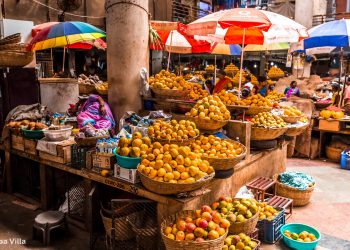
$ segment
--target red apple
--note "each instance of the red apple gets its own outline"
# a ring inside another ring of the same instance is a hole
[[[173,240],[175,240],[175,235],[173,234],[168,234],[167,237]]]
[[[199,237],[203,237],[205,230],[203,228],[199,228],[199,227],[194,230],[194,235],[198,238]]]
[[[210,221],[208,224],[208,228],[206,228],[210,231],[211,230],[215,230],[218,225],[213,221]]]
[[[214,202],[212,205],[212,209],[215,210],[218,208],[219,204],[219,202]]]
[[[218,227],[217,226],[216,230],[219,234],[221,236],[225,234],[226,232],[226,230],[224,228]]]
[[[166,227],[165,231],[164,229],[164,234],[166,235],[171,234],[172,230],[172,227]]]
[[[194,241],[199,242],[203,242],[206,241],[202,238],[198,238]]]
[[[212,211],[211,207],[207,205],[203,205],[201,209],[202,212],[210,212],[208,213],[212,212]]]
[[[179,220],[177,223],[177,229],[180,231],[185,231],[186,229],[186,222],[183,220]]]
[[[226,219],[222,219],[219,225],[221,226],[219,227],[225,228],[225,229],[230,227],[230,222]]]
[[[202,214],[202,218],[208,221],[208,222],[211,221],[212,221],[212,215],[208,212],[203,212]]]
[[[196,229],[196,225],[192,223],[187,223],[186,228],[186,232],[191,233]]]
[[[219,224],[222,218],[221,214],[217,212],[216,212],[212,214],[212,220],[216,223],[218,224],[218,222]]]
[[[238,235],[234,235],[232,238],[232,244],[236,245],[237,243],[241,241],[240,237]]]
[[[209,240],[213,240],[219,238],[220,236],[218,232],[214,230],[211,230],[208,234],[208,238]]]
[[[199,221],[199,225],[198,226],[204,229],[206,229],[208,226],[208,221],[204,219],[202,219]]]
[[[236,215],[232,213],[231,213],[225,218],[227,219],[231,222],[229,223],[234,223],[236,220]]]
[[[203,219],[201,218],[197,218],[195,221],[195,225],[198,226],[199,226],[199,222]]]
[[[183,241],[185,238],[185,233],[182,231],[178,231],[176,234],[175,240],[176,239],[178,241]]]
[[[220,196],[219,199],[219,201],[227,201],[227,198],[229,197],[224,196]]]
[[[187,223],[190,223],[194,220],[190,217],[188,215],[185,219],[186,224]]]
[[[185,240],[188,241],[193,241],[195,237],[196,236],[192,233],[188,233],[187,235],[186,233]]]

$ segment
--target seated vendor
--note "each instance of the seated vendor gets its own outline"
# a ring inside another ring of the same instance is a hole
[[[229,84],[231,80],[230,79],[226,77],[226,75],[225,71],[221,70],[220,70],[217,75],[218,80],[219,79],[216,83],[214,87],[212,95],[213,94],[218,93],[225,89],[227,89],[228,85]]]
[[[332,106],[336,106],[338,107],[340,103],[340,92],[341,88],[339,83],[335,82],[334,82],[331,84],[332,88]]]
[[[259,91],[258,93],[262,96],[264,97],[268,95],[268,87],[267,80],[266,76],[259,76],[258,80],[259,82]]]
[[[287,98],[294,96],[300,97],[300,91],[298,87],[297,88],[297,83],[296,81],[292,81],[290,84],[290,87],[287,87],[284,92],[284,94],[285,94]]]
[[[98,95],[93,94],[89,96],[80,96],[77,104],[68,111],[71,113],[77,112],[77,118],[79,129],[89,124],[93,126],[94,128],[99,129],[108,129],[110,130],[114,128],[116,124],[111,111],[108,104]]]

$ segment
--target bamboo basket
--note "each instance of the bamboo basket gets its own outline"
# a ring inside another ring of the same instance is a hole
[[[157,110],[161,110],[171,112],[174,108],[175,107],[173,103],[170,102],[165,100],[157,99],[154,104],[154,108]]]
[[[177,144],[179,146],[187,146],[189,145],[196,140],[199,136],[198,134],[196,137],[190,138],[186,140],[173,140],[159,139],[152,137],[151,136],[151,141],[154,142],[158,142],[163,145],[168,144]]]
[[[243,150],[242,154],[234,158],[222,158],[204,157],[200,157],[204,160],[207,160],[213,168],[217,171],[228,170],[234,168],[234,166],[238,164],[241,160],[245,158],[246,154],[246,147],[242,144],[238,142],[231,140],[227,139],[224,141],[230,141],[228,142],[235,143],[240,144],[240,145],[243,149]]]
[[[101,95],[108,95],[108,89],[102,89],[104,90],[96,88],[96,91]]]
[[[267,76],[272,80],[277,80],[284,77],[286,75],[282,74],[272,74]]]
[[[25,52],[27,51],[25,46],[23,44],[19,44],[15,43],[17,44],[10,44],[0,45],[0,51],[8,51],[21,52]]]
[[[287,123],[297,123],[301,118],[301,116],[292,117],[286,116],[282,116],[282,119]]]
[[[213,178],[215,174],[213,173],[193,183],[183,183],[185,184],[172,183],[162,182],[156,181],[150,178],[146,175],[140,171],[138,170],[140,177],[142,183],[145,188],[152,192],[163,195],[167,195],[176,194],[180,193],[187,192],[199,189],[207,185]]]
[[[14,44],[22,42],[21,41],[21,34],[19,33],[17,33],[6,37],[2,39],[0,39],[0,45]]]
[[[278,178],[278,174],[277,174],[273,176],[273,179],[276,180],[276,191],[277,195],[285,197],[291,199],[293,199],[293,206],[304,206],[308,204],[310,202],[312,194],[314,190],[315,184],[313,186],[309,187],[305,190],[300,190],[296,188],[288,186],[279,182]]]
[[[196,118],[189,116],[187,116],[189,120],[194,122],[196,125],[198,129],[202,130],[211,131],[215,131],[220,129],[225,126],[228,122],[228,120],[226,121],[216,121],[211,119],[205,120],[207,119]]]
[[[88,95],[96,92],[95,86],[92,84],[88,84],[81,83],[77,84],[79,85],[79,94]]]
[[[79,138],[75,138],[75,141],[79,147],[92,147],[96,146],[97,140],[105,138],[109,138],[106,136],[102,136],[104,137],[93,137]]]
[[[248,110],[247,109],[245,113],[248,115],[256,115],[262,112],[267,112],[271,111],[272,108],[270,107],[252,107],[250,106]]]
[[[0,68],[1,66],[6,67],[22,67],[30,63],[33,59],[33,54],[32,52],[8,51],[0,51]]]
[[[305,125],[298,127],[289,127],[285,133],[286,136],[288,136],[292,137],[300,135],[304,131],[306,130],[309,125],[310,124],[305,124]]]
[[[248,219],[244,222],[239,222],[231,223],[229,230],[230,235],[231,234],[235,234],[244,233],[248,235],[254,232],[255,229],[259,219],[259,210],[249,219]],[[236,198],[235,200],[237,200]]]
[[[228,232],[226,230],[226,233],[217,239],[213,240],[203,241],[205,242],[183,241],[179,241],[173,240],[169,238],[163,233],[166,227],[176,222],[178,219],[188,217],[186,216],[194,217],[195,215],[195,211],[189,210],[185,210],[180,212],[165,219],[161,224],[161,233],[163,241],[167,250],[222,250],[223,245]]]
[[[181,99],[186,100],[188,97],[189,92],[190,94],[190,90],[179,90],[165,89],[155,88],[151,88],[156,97],[166,99],[166,98],[173,99]]]
[[[264,140],[272,140],[277,138],[282,135],[286,132],[288,128],[274,128],[256,127],[252,126],[251,129],[251,140],[257,140],[255,141]]]
[[[335,148],[336,147],[327,146],[326,149],[326,155],[329,160],[336,162],[340,162],[341,156],[341,152],[342,154],[343,149]]]

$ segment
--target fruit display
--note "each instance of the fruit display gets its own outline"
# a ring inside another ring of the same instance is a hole
[[[35,122],[27,120],[23,120],[21,121],[11,121],[6,125],[11,129],[19,129],[23,128],[29,130],[42,130],[48,128],[46,125],[40,122]]]
[[[224,71],[227,73],[236,74],[239,70],[237,66],[231,63],[225,67]]]
[[[191,88],[191,84],[187,82],[186,82],[184,78],[180,76],[177,76],[173,73],[171,73],[165,70],[161,70],[159,73],[154,76],[149,77],[149,83],[152,88],[164,89],[179,90],[190,90]]]
[[[197,101],[196,105],[192,108],[190,112],[186,113],[186,115],[196,118],[218,121],[226,121],[230,119],[230,113],[227,109],[225,105],[220,99],[218,96],[209,96]]]
[[[201,242],[210,240],[214,240],[226,235],[227,230],[230,226],[230,222],[226,219],[221,217],[219,213],[211,209],[210,206],[204,205],[200,210],[196,210],[191,214],[178,218],[172,223],[166,226],[163,230],[163,234],[167,237],[173,240],[180,241],[190,241]]]
[[[247,105],[253,107],[271,107],[273,106],[273,102],[272,102],[266,98],[260,95],[261,94],[257,94],[255,95],[249,96],[248,98],[241,100],[240,104],[243,105]]]
[[[251,83],[255,85],[258,85],[259,84],[258,80],[255,75],[251,74],[250,75],[251,79]]]
[[[226,90],[223,90],[216,94],[225,105],[238,105],[239,103],[239,101],[237,95],[236,95],[231,92],[227,92]]]
[[[193,100],[196,100],[201,99],[208,96],[209,95],[207,91],[204,89],[203,89],[202,85],[197,83],[193,83],[192,86],[191,90],[189,94],[189,98]]]
[[[148,127],[148,133],[149,137],[157,139],[161,139],[170,141],[173,140],[186,140],[197,137],[199,135],[199,131],[196,127],[195,123],[187,120],[180,120],[179,122],[175,120],[171,120],[170,122],[163,121],[161,120],[157,120],[153,125]]]
[[[243,233],[241,233],[237,235],[228,235],[225,240],[224,243],[222,250],[251,250],[255,249],[258,245],[258,242],[255,241],[250,238],[250,237]]]
[[[281,93],[279,93],[275,91],[271,91],[271,93],[270,91],[266,97],[266,99],[270,100],[271,101],[278,101],[285,97],[285,95]]]
[[[274,115],[269,112],[261,112],[253,117],[251,120],[251,121],[253,124],[253,126],[262,127],[279,128],[286,127],[286,124],[282,118],[278,116]]]
[[[215,69],[214,65],[207,65],[205,69],[205,71],[210,72],[216,71],[215,70]]]
[[[239,70],[235,75],[233,79],[232,80],[233,83],[235,84],[239,84],[240,72]],[[244,78],[248,75],[244,70],[243,72],[241,82],[243,85],[246,81],[246,78]]]
[[[332,106],[329,107],[325,109],[320,112],[320,117],[324,118],[325,119],[333,118],[334,119],[340,119],[344,118],[345,114],[344,113],[340,108]]]
[[[273,220],[279,213],[280,212],[273,207],[269,205],[268,206],[266,202],[259,202],[258,205],[260,208],[259,220],[265,220],[265,219],[269,220]]]
[[[309,121],[309,119],[305,116],[303,116],[298,120],[303,123],[308,123]]]
[[[163,147],[159,142],[155,142],[148,147],[141,156],[142,159],[138,169],[141,173],[156,181],[182,184],[183,183],[193,183],[214,172],[213,168],[208,161],[201,160],[200,155],[191,151],[190,147],[186,146],[179,146],[175,144],[165,144]]]
[[[306,231],[303,231],[298,234],[294,232],[290,232],[289,230],[285,230],[284,232],[283,230],[283,234],[287,237],[294,240],[301,242],[312,242],[317,240],[316,236],[313,234]]]
[[[233,141],[224,140],[219,138],[212,135],[211,135],[207,137],[202,135],[194,141],[191,145],[191,149],[196,153],[200,153],[203,157],[218,158],[235,158],[245,152],[245,150],[241,144]]]
[[[217,210],[220,212],[220,217],[226,217],[227,220],[231,223],[240,223],[244,222],[249,219],[250,219],[259,212],[259,208],[258,203],[256,200],[252,199],[236,199],[234,200],[230,197],[220,197],[219,201],[213,203],[212,205],[212,209]]]
[[[292,117],[298,117],[302,115],[303,114],[297,107],[293,106],[285,106],[283,107],[284,113],[283,111],[283,116]]]
[[[191,79],[193,76],[191,73],[187,73],[189,74],[184,75],[184,78],[186,81]]]
[[[98,92],[101,91],[99,92],[104,92],[108,91],[108,82],[101,82],[103,83],[96,84],[95,87]]]
[[[140,157],[145,154],[151,145],[151,139],[148,137],[143,137],[141,133],[140,132],[136,132],[132,134],[132,138],[126,138],[124,137],[120,138],[119,142],[118,143],[117,154],[128,157],[136,158]]]
[[[268,72],[268,77],[274,79],[279,78],[284,76],[284,73],[280,68],[276,67],[271,67]]]

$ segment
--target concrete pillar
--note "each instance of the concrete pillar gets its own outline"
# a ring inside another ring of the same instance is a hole
[[[295,3],[295,21],[303,25],[307,28],[311,28],[312,27],[312,23],[314,6],[314,1],[312,0],[296,0]]]
[[[148,48],[149,38],[149,33],[148,0],[106,0],[107,39],[108,49],[107,48],[108,78],[109,85],[108,98],[109,104],[116,120],[119,120],[125,111],[133,111],[138,112],[141,108],[140,85],[140,71],[142,67],[149,68],[149,52]]]

